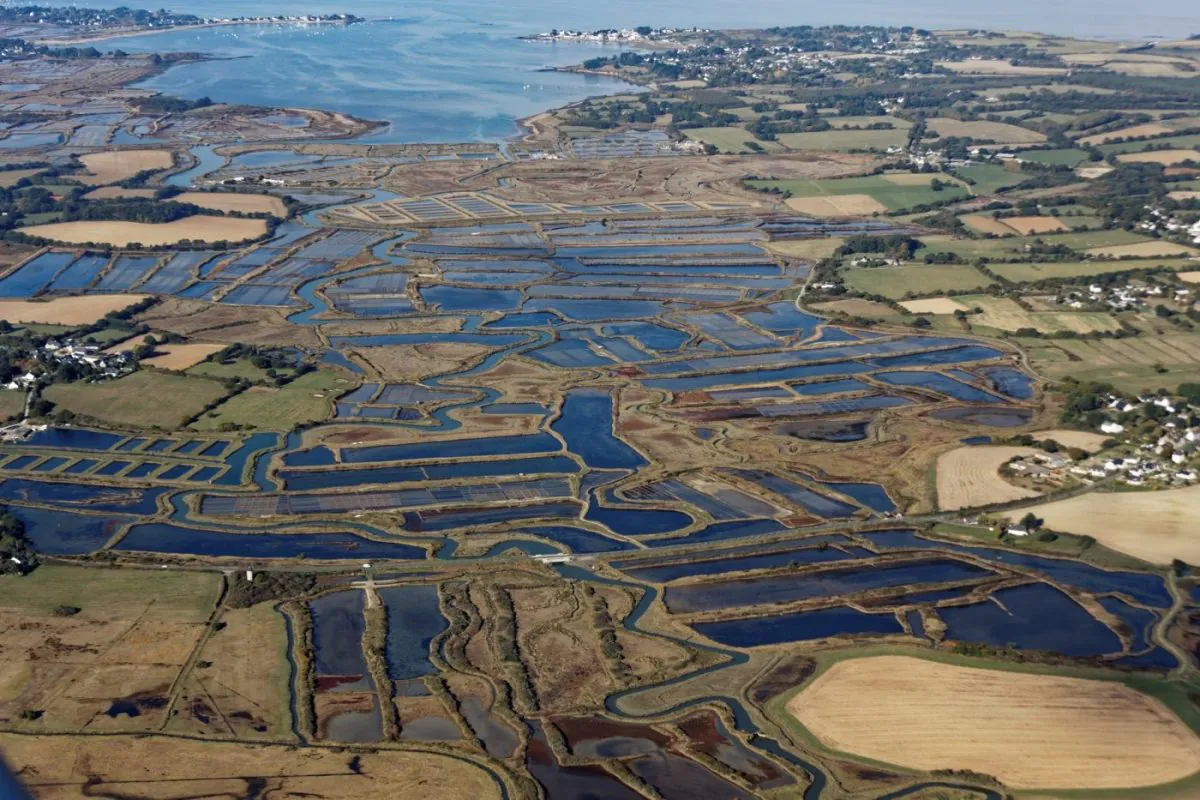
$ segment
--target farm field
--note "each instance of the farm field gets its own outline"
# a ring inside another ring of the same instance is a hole
[[[26,392],[21,390],[12,390],[4,389],[0,391],[0,418],[9,419],[20,416],[24,409],[26,401]]]
[[[1022,151],[1019,155],[1020,160],[1053,166],[1061,166],[1074,167],[1084,162],[1087,157],[1087,153],[1081,150],[1070,148],[1060,148],[1056,149]]]
[[[107,184],[116,183],[132,177],[143,171],[169,169],[173,164],[173,156],[170,150],[140,149],[88,153],[81,156],[80,160],[86,168],[88,176],[84,176],[85,182],[95,184]]]
[[[1200,485],[1185,488],[1138,492],[1093,493],[1033,507],[1030,511],[1045,520],[1046,527],[1053,530],[1091,536],[1110,548],[1156,564],[1167,564],[1178,558],[1190,563],[1200,560],[1200,528],[1195,523],[1196,509],[1200,499]],[[1010,512],[1007,516],[1019,518],[1023,513]]]
[[[1148,243],[1157,245],[1157,240],[1123,229],[1047,234],[1036,236],[1014,236],[1011,230],[1005,238],[990,238],[978,239],[956,238],[944,235],[923,236],[922,241],[926,246],[918,253],[955,253],[968,261],[982,256],[991,259],[1008,259],[1025,256],[1025,246],[1040,242],[1050,246],[1061,245],[1079,250],[1086,250]]]
[[[888,208],[867,194],[839,195],[841,196],[789,198],[785,201],[788,207],[803,214],[823,218],[867,216],[886,213]]]
[[[1159,150],[1147,152],[1135,152],[1125,153],[1117,156],[1118,161],[1125,163],[1150,163],[1166,165],[1179,164],[1190,161],[1200,161],[1200,152],[1193,149],[1172,149],[1170,150]]]
[[[998,220],[1021,235],[1027,235],[1050,233],[1066,230],[1067,226],[1061,221],[1055,217],[1037,216],[1014,216]]]
[[[187,374],[225,379],[243,379],[253,382],[262,382],[270,379],[265,370],[256,366],[248,359],[238,359],[230,363],[223,363],[219,361],[212,361],[202,360],[187,370]],[[276,370],[280,374],[290,374],[292,370]]]
[[[20,169],[0,171],[0,186],[5,188],[13,186],[25,178],[31,177],[44,170],[41,168],[32,168],[30,169]]]
[[[158,354],[141,360],[142,364],[161,369],[181,371],[198,364],[209,356],[224,349],[226,345],[210,343],[170,343],[172,344],[156,345],[155,349]],[[132,350],[142,343],[140,339],[134,338],[121,343],[112,349],[116,351]]]
[[[271,195],[259,194],[223,192],[219,193],[203,192],[185,192],[170,199],[176,202],[193,204],[207,209],[225,212],[237,212],[249,214],[262,213],[284,218],[287,214],[287,209],[282,199]]]
[[[855,150],[885,150],[890,147],[903,147],[909,138],[908,125],[891,129],[857,130],[834,130],[779,134],[779,143],[793,150],[846,151]]]
[[[223,397],[227,390],[221,383],[205,379],[145,371],[139,371],[121,378],[103,383],[76,382],[52,385],[45,390],[44,396],[56,405],[78,415],[120,427],[174,429],[184,419],[200,412],[206,404]]]
[[[263,236],[267,230],[266,221],[259,219],[236,218],[197,215],[165,223],[148,223],[117,221],[72,221],[29,226],[19,229],[25,234],[50,240],[76,244],[92,243],[122,247],[138,244],[149,247],[172,245],[187,240],[210,242],[243,242]]]
[[[1165,268],[1177,270],[1189,268],[1193,263],[1185,259],[1128,259],[1124,260],[1102,260],[1075,262],[1007,263],[994,263],[988,266],[1003,278],[1015,283],[1034,282],[1047,279],[1071,279],[1114,272],[1135,270]]]
[[[968,265],[934,265],[914,264],[901,267],[855,268],[845,269],[842,274],[847,287],[859,291],[876,294],[895,299],[899,299],[910,293],[918,295],[981,289],[993,282],[973,267]]]
[[[976,194],[986,195],[993,194],[1002,189],[1009,188],[1018,184],[1030,176],[1015,170],[1011,170],[1002,165],[994,164],[981,164],[976,166],[960,169],[953,172],[957,177],[973,182],[972,191]]]
[[[1102,145],[1098,148],[1104,155],[1116,154],[1145,155],[1151,154],[1156,151],[1163,152],[1192,152],[1194,159],[1196,155],[1194,148],[1200,144],[1200,134],[1184,134],[1175,136],[1163,136],[1148,140],[1138,140]],[[1127,160],[1122,157],[1118,160]]]
[[[938,61],[936,66],[942,66],[956,73],[988,75],[1015,75],[1038,76],[1060,75],[1065,74],[1065,69],[1058,67],[1041,67],[1013,65],[1009,61],[1001,59],[979,59],[964,61]]]
[[[1046,138],[1043,134],[1014,125],[1000,122],[980,121],[964,121],[950,118],[936,117],[928,120],[928,129],[942,137],[967,137],[990,140],[1000,144],[1019,143],[1042,143]]]
[[[903,301],[900,305],[913,314],[932,314],[939,315],[952,314],[956,311],[968,311],[970,307],[953,298],[943,297],[937,297],[918,300]]]
[[[255,386],[231,398],[203,416],[190,427],[196,430],[215,430],[228,423],[248,428],[268,430],[289,430],[296,425],[328,418],[331,412],[332,398],[350,386],[347,380],[329,371],[314,371],[301,376],[282,387]]]
[[[937,491],[938,505],[941,510],[955,510],[1036,497],[1037,493],[1008,483],[999,473],[999,468],[1012,457],[1032,455],[1037,452],[1034,448],[1015,446],[962,446],[939,455],[937,463]]]
[[[750,180],[748,185],[767,189],[776,188],[790,192],[794,198],[840,198],[848,195],[855,198],[868,197],[890,211],[897,211],[932,202],[967,196],[968,192],[963,186],[949,185],[937,192],[930,188],[930,182],[937,176],[906,173],[899,174],[823,180],[794,179],[772,180]]]
[[[843,239],[836,237],[814,239],[770,242],[767,246],[770,251],[796,258],[811,258],[818,259],[830,257],[844,243]]]
[[[963,667],[905,656],[881,656],[838,661],[787,703],[787,710],[828,748],[920,770],[957,768],[993,775],[1014,788],[1111,789],[1156,785],[1186,778],[1200,769],[1200,739],[1161,702],[1116,682]]]
[[[127,719],[103,714],[111,703],[132,695],[162,694],[185,664],[219,595],[220,579],[216,574],[105,569],[44,565],[27,577],[0,576],[0,605],[5,623],[0,627],[0,650],[4,656],[0,674],[0,719],[19,723],[19,712],[30,707],[44,711],[39,724],[57,729],[141,730],[164,722],[165,705]],[[79,608],[73,615],[61,615],[56,609]]]
[[[965,214],[959,218],[968,228],[982,234],[992,234],[998,236],[1014,236],[1016,232],[1007,225],[991,216],[983,214]]]
[[[1093,454],[1101,450],[1108,437],[1102,434],[1090,432],[1065,429],[1050,429],[1052,430],[1038,431],[1033,434],[1038,440],[1052,439],[1067,447],[1076,447]]]
[[[46,301],[0,300],[0,318],[11,323],[25,323],[76,326],[90,325],[111,312],[126,308],[144,299],[145,295],[125,294],[108,294],[52,298]]]
[[[1139,258],[1178,255],[1194,256],[1200,252],[1196,248],[1168,241],[1155,240],[1145,242],[1120,245],[1095,247],[1087,250],[1087,254],[1120,258],[1134,257]]]
[[[1101,331],[1115,331],[1121,327],[1116,318],[1106,312],[1047,311],[1029,312],[1010,298],[998,298],[985,295],[962,296],[957,300],[969,308],[981,308],[983,313],[970,315],[971,325],[981,325],[1005,331],[1014,332],[1023,328],[1031,328],[1044,333],[1067,331],[1083,334]]]
[[[430,752],[389,750],[352,755],[341,748],[297,748],[285,745],[253,745],[163,737],[97,736],[51,737],[0,734],[0,745],[11,760],[27,765],[38,776],[29,782],[34,793],[49,796],[80,796],[96,792],[127,794],[130,786],[169,784],[172,797],[243,796],[246,784],[273,786],[284,796],[373,798],[425,796],[448,800],[489,800],[503,796],[491,774],[468,759]]]
[[[752,133],[741,127],[712,127],[687,129],[682,132],[689,139],[712,145],[717,148],[719,152],[736,154],[753,152],[751,148],[746,146],[746,142],[753,142],[766,151],[777,151],[781,149],[779,143],[759,140]]]

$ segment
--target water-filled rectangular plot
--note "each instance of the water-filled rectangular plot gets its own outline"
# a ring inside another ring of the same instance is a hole
[[[200,555],[214,557],[261,558],[350,559],[358,560],[382,558],[395,559],[423,559],[425,550],[407,544],[375,541],[347,533],[279,534],[273,533],[232,533],[183,527],[162,523],[148,523],[134,526],[116,546],[118,550]]]
[[[985,367],[979,371],[994,385],[997,391],[1009,397],[1020,400],[1027,400],[1034,397],[1034,383],[1032,378],[1014,367],[996,367]]]
[[[165,480],[178,480],[193,469],[193,465],[183,464],[179,464],[171,466],[158,475],[156,479]]]
[[[309,603],[312,617],[312,638],[317,684],[318,688],[333,691],[371,691],[374,685],[362,649],[362,640],[365,629],[363,610],[365,605],[365,593],[356,589],[321,596]]]
[[[540,478],[506,483],[486,483],[457,486],[383,490],[359,493],[266,495],[236,497],[211,495],[203,497],[202,508],[204,514],[235,516],[332,514],[447,504],[510,502],[524,500],[565,498],[573,495],[570,485],[566,480],[558,478]]]
[[[447,286],[426,286],[420,288],[420,295],[427,304],[435,305],[442,311],[497,311],[519,308],[521,300],[521,292],[516,290],[478,289]]]
[[[457,209],[448,207],[434,200],[397,200],[390,202],[393,206],[403,211],[418,220],[427,221],[462,218],[465,214]]]
[[[1117,636],[1106,626],[1093,617],[1080,605],[1057,589],[1045,584],[1038,583],[996,591],[990,600],[969,605],[938,608],[937,613],[946,624],[945,640],[979,642],[993,646],[1056,652],[1071,656],[1089,656],[1121,651],[1121,645]]]
[[[439,511],[425,511],[406,514],[405,528],[410,531],[423,531],[430,532],[524,520],[541,519],[576,519],[579,513],[579,506],[572,502],[543,503],[542,504],[474,509]]]
[[[733,647],[750,647],[796,641],[810,641],[842,635],[902,634],[903,629],[894,614],[886,613],[871,614],[847,607],[836,607],[767,617],[693,624],[693,630],[723,645]]]
[[[997,403],[1004,402],[1001,398],[938,373],[923,371],[874,373],[872,377],[890,385],[915,387],[934,391],[956,399],[968,402]]]
[[[225,283],[213,281],[199,281],[189,286],[176,292],[176,296],[188,299],[211,300],[216,293],[226,285]]]
[[[80,292],[90,286],[109,261],[109,257],[102,255],[84,255],[62,270],[49,286],[47,291],[56,292]]]
[[[222,468],[213,466],[206,466],[199,469],[186,479],[191,482],[206,482],[211,480],[220,472]]]
[[[472,392],[433,388],[416,384],[389,384],[384,386],[379,395],[374,402],[381,405],[415,405],[466,400],[472,396]]]
[[[291,257],[273,266],[266,272],[255,279],[256,283],[287,285],[296,285],[309,279],[319,277],[330,273],[335,265],[334,261],[326,260]]]
[[[283,254],[282,248],[270,247],[259,247],[253,250],[244,253],[234,260],[228,263],[215,273],[215,277],[224,280],[236,279],[256,270]]]
[[[729,316],[721,313],[710,313],[708,314],[693,314],[686,317],[687,321],[698,328],[710,338],[735,350],[763,349],[778,346],[780,342],[773,337],[767,336],[739,323]]]
[[[659,502],[669,506],[672,501],[685,502],[703,510],[718,521],[773,515],[775,511],[773,507],[732,488],[723,486],[712,493],[705,493],[677,479],[670,479],[625,490],[625,495],[631,499],[644,502]]]
[[[630,322],[626,323],[615,323],[602,326],[601,331],[607,336],[619,336],[631,338],[640,346],[655,351],[663,351],[676,350],[683,346],[690,338],[689,334],[660,324],[645,322]]]
[[[470,216],[508,216],[509,212],[491,201],[475,196],[455,196],[448,198],[443,198],[448,204],[461,210]]]
[[[874,366],[885,368],[920,366],[934,366],[942,364],[955,364],[990,359],[1004,355],[1003,351],[981,345],[968,345],[949,349],[880,358],[873,359]]]
[[[559,257],[608,259],[647,258],[667,256],[740,255],[753,255],[762,256],[763,250],[749,243],[703,243],[701,244],[663,244],[657,245],[645,244],[625,246],[584,246],[557,248],[556,253]]]
[[[792,389],[797,393],[806,396],[873,391],[874,387],[857,379],[845,379],[803,384],[791,384]]]
[[[266,285],[250,283],[236,286],[221,299],[222,304],[239,305],[266,306],[286,306],[295,305],[296,301],[290,296],[291,286]]]
[[[64,470],[65,474],[81,474],[88,471],[98,463],[95,459],[79,459]]]
[[[574,474],[580,469],[574,460],[561,455],[502,460],[356,469],[324,470],[284,470],[278,474],[288,491],[310,491],[342,487],[350,488],[365,485],[462,479],[480,477],[520,476],[544,474]]]
[[[79,428],[47,428],[49,429],[34,432],[29,438],[16,444],[58,449],[108,450],[116,446],[126,438],[122,435]]]
[[[803,508],[810,513],[818,516],[832,518],[843,518],[853,515],[858,509],[854,506],[818,493],[799,483],[763,470],[753,470],[733,469],[729,471],[749,482],[764,488]]]
[[[362,294],[366,295],[379,294],[403,294],[406,289],[408,278],[407,274],[396,272],[380,272],[367,275],[353,277],[325,290],[325,293],[332,297],[342,295]]]
[[[682,561],[638,568],[635,563],[622,570],[637,580],[664,583],[680,578],[701,575],[711,575],[787,566],[791,564],[816,564],[850,559],[854,556],[833,547],[815,547],[797,547],[712,560]]]
[[[94,291],[111,292],[120,292],[129,290],[133,286],[156,265],[159,259],[155,256],[119,256],[96,286]]]
[[[654,317],[668,310],[666,304],[658,300],[629,300],[609,299],[599,300],[556,298],[535,298],[527,301],[522,308],[527,312],[552,311],[570,319],[580,321],[592,321],[630,319]]]
[[[808,403],[790,403],[758,407],[758,413],[766,417],[828,415],[832,415],[884,409],[909,405],[913,402],[906,398],[878,394],[868,396]]]
[[[124,477],[136,479],[139,478],[146,478],[162,467],[162,464],[154,462],[144,462],[131,469]]]
[[[110,476],[116,475],[130,466],[131,462],[125,461],[111,461],[98,468],[95,472],[96,475]]]
[[[339,230],[330,236],[304,247],[295,255],[300,258],[337,261],[348,259],[356,255],[365,248],[379,241],[381,237],[377,234],[365,231],[359,231]]]
[[[73,253],[52,253],[42,254],[29,261],[7,276],[0,280],[0,297],[19,298],[31,297],[46,288],[60,271],[73,261],[75,257]]]
[[[609,366],[614,363],[613,359],[592,349],[587,342],[580,340],[558,340],[538,349],[528,354],[531,358],[566,369]]]
[[[779,604],[817,598],[853,595],[872,590],[902,586],[963,581],[992,576],[992,572],[970,564],[949,559],[932,559],[844,569],[835,569],[765,578],[716,581],[669,587],[664,594],[664,599],[671,613],[690,613],[746,606]]]
[[[387,609],[387,632],[385,650],[388,677],[393,680],[405,680],[435,673],[436,668],[430,659],[431,641],[449,625],[440,610],[437,586],[431,585],[387,586],[378,590],[378,594]]]
[[[33,467],[33,471],[38,472],[47,472],[52,471],[62,466],[68,460],[66,457],[52,456]]]
[[[157,508],[157,500],[167,490],[161,489],[133,489],[84,484],[49,482],[18,478],[9,478],[0,485],[0,501],[35,503],[63,507],[74,507],[88,511],[139,514],[153,514]]]
[[[647,285],[643,281],[641,286],[569,286],[557,284],[547,284],[531,286],[527,291],[527,297],[534,298],[560,297],[570,300],[593,299],[644,299],[689,300],[701,302],[726,303],[736,301],[741,295],[740,291],[730,288],[717,288],[693,287],[681,288]]]
[[[1173,603],[1162,576],[1149,573],[1105,570],[1077,560],[1036,556],[1002,549],[969,546],[931,540],[920,537],[912,530],[894,530],[863,533],[876,549],[889,550],[899,549],[932,550],[969,553],[991,561],[1043,573],[1057,582],[1074,586],[1094,593],[1121,592],[1139,602],[1156,607],[1167,608]]]
[[[139,288],[144,292],[156,294],[172,294],[178,292],[190,282],[193,272],[211,259],[215,258],[217,254],[211,251],[177,252]]]
[[[552,423],[551,428],[565,440],[570,451],[580,456],[588,466],[594,469],[636,469],[646,463],[645,459],[635,450],[613,433],[614,403],[611,393],[604,389],[576,388],[566,393],[561,416]]]

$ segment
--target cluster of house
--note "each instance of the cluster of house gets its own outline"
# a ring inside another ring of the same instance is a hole
[[[53,368],[64,362],[88,369],[95,377],[115,378],[133,371],[136,366],[132,351],[102,351],[100,346],[71,339],[60,342],[54,339],[50,339],[42,345],[39,360],[48,367]]]
[[[1137,310],[1144,307],[1146,303],[1170,299],[1184,304],[1191,298],[1191,290],[1185,287],[1167,288],[1153,284],[1126,284],[1122,286],[1104,286],[1097,284],[1090,284],[1086,292],[1079,290],[1066,291],[1055,298],[1057,304],[1079,309],[1101,305],[1115,311]]]
[[[522,38],[533,41],[564,41],[610,43],[624,43],[658,41],[668,41],[678,34],[707,32],[707,29],[695,28],[660,28],[638,27],[640,28],[608,29],[601,29],[588,32],[568,29],[557,29]]]
[[[1137,227],[1142,230],[1165,235],[1174,234],[1182,237],[1194,244],[1200,244],[1200,220],[1190,224],[1161,209],[1148,205],[1144,207],[1150,217],[1138,223]]]

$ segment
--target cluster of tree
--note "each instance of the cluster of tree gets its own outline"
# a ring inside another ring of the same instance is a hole
[[[243,572],[235,572],[230,580],[225,603],[233,608],[244,608],[264,602],[290,599],[303,596],[311,592],[316,586],[316,576],[310,573],[294,572],[255,572],[252,580],[247,580]]]
[[[25,533],[24,523],[6,509],[0,512],[0,575],[25,575],[38,566],[38,557]]]
[[[209,97],[205,96],[195,100],[191,100],[165,95],[154,95],[141,98],[136,98],[130,101],[141,113],[149,114],[180,113],[213,105],[213,101]]]
[[[896,258],[911,258],[916,251],[925,245],[919,240],[905,234],[891,234],[882,236],[869,236],[861,235],[848,237],[842,245],[836,250],[834,255],[839,258],[857,254],[878,254],[882,256]]]

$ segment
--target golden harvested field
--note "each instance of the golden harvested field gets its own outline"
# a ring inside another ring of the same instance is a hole
[[[1187,272],[1181,272],[1176,275],[1183,281],[1189,283],[1200,283],[1200,271],[1191,271]]]
[[[998,143],[1040,143],[1046,140],[1045,135],[1017,126],[1006,123],[985,121],[965,121],[949,118],[933,118],[928,121],[929,129],[942,137],[954,136],[981,139],[989,139]]]
[[[37,237],[76,244],[95,243],[123,247],[136,243],[146,246],[160,246],[176,244],[184,240],[219,241],[239,242],[257,238],[265,234],[267,229],[265,220],[196,215],[168,223],[147,223],[120,221],[76,221],[32,226],[19,229],[23,233]]]
[[[1014,234],[1013,229],[990,216],[973,214],[960,216],[961,221],[969,228],[983,234],[993,234],[999,236],[1010,236]]]
[[[1159,240],[1128,244],[1094,248],[1084,251],[1090,255],[1105,255],[1117,258],[1126,257],[1158,257],[1176,255],[1196,255],[1199,251],[1195,248],[1172,242]],[[1200,191],[1196,195],[1200,198]]]
[[[1052,232],[1064,231],[1069,228],[1061,221],[1054,217],[1032,216],[1018,216],[1003,219],[1003,224],[1023,235],[1029,235]]]
[[[1183,190],[1168,192],[1168,198],[1179,201],[1196,200],[1200,200],[1200,191]]]
[[[176,202],[193,204],[208,209],[226,212],[255,213],[267,213],[281,218],[287,215],[286,207],[282,199],[269,195],[259,194],[190,192],[184,192],[170,199]]]
[[[115,183],[131,177],[143,171],[169,169],[173,164],[173,154],[168,150],[139,149],[135,150],[107,151],[91,153],[80,156],[80,160],[84,165],[92,179],[87,181],[87,176],[83,176],[86,183],[99,184]]]
[[[1101,312],[1049,311],[1029,312],[1011,299],[983,295],[960,298],[968,308],[981,308],[983,313],[970,316],[971,323],[1012,332],[1024,328],[1031,328],[1047,333],[1062,331],[1072,331],[1083,334],[1098,331],[1117,330],[1120,326],[1118,321],[1111,315]]]
[[[1190,161],[1200,161],[1200,152],[1195,150],[1176,149],[1122,154],[1117,156],[1117,160],[1124,163],[1153,163],[1169,165]]]
[[[789,198],[785,203],[792,209],[801,213],[819,217],[867,216],[877,213],[886,213],[887,207],[867,194],[850,194],[837,196]]]
[[[210,355],[225,349],[226,345],[213,343],[174,343],[156,346],[157,355],[142,360],[141,364],[168,370],[182,371],[203,361]],[[134,349],[141,344],[141,339],[136,337],[109,348],[114,352],[122,352]]]
[[[955,510],[1036,497],[1038,493],[1008,483],[999,473],[1000,467],[1012,457],[1032,455],[1038,451],[1032,448],[1015,446],[962,446],[941,454],[937,462],[937,495],[939,508],[944,511]]]
[[[1152,137],[1172,133],[1173,129],[1161,123],[1147,123],[1108,132],[1086,136],[1076,140],[1080,144],[1091,146],[1102,144],[1116,139]]]
[[[779,254],[796,258],[807,258],[820,259],[830,257],[844,243],[843,239],[835,237],[802,240],[790,240],[771,242],[766,245],[769,250]]]
[[[938,61],[937,65],[958,73],[978,74],[1013,75],[1058,75],[1065,74],[1066,70],[1062,68],[1054,67],[1015,66],[1007,60],[1001,59],[981,59],[961,61]]]
[[[918,300],[904,301],[899,304],[903,307],[914,314],[951,314],[959,310],[968,310],[970,306],[965,306],[952,298],[944,297],[937,297]]]
[[[14,185],[24,178],[30,177],[44,170],[44,168],[27,169],[9,170],[0,172],[0,187],[10,187]]]
[[[1103,444],[1109,437],[1103,434],[1063,429],[1053,429],[1032,433],[1034,437],[1039,440],[1052,439],[1067,447],[1077,447],[1094,454],[1102,449]]]
[[[106,186],[92,190],[82,197],[87,200],[100,200],[130,198],[153,198],[157,190],[150,188],[125,188],[117,186]]]
[[[894,310],[885,304],[869,300],[857,298],[830,301],[812,305],[810,309],[831,313],[842,313],[852,316],[875,317],[884,317],[894,315]]]
[[[1185,488],[1156,491],[1107,493],[1093,492],[1065,500],[1037,506],[1029,510],[1044,519],[1047,527],[1053,530],[1091,536],[1106,546],[1152,563],[1166,564],[1177,558],[1192,563],[1200,562],[1200,527],[1197,523],[1197,511],[1200,507],[1200,485]],[[1009,512],[1009,518],[1018,518],[1025,513]]]
[[[468,759],[427,752],[398,750],[352,754],[338,748],[295,748],[282,745],[255,745],[158,737],[106,736],[47,737],[0,734],[0,748],[36,799],[99,796],[128,798],[265,797],[353,798],[357,800],[391,800],[395,798],[428,797],[443,800],[487,800],[502,796],[492,775]]]
[[[786,709],[825,745],[831,748],[919,770],[967,769],[993,776],[1012,788],[1115,789],[1161,784],[1185,778],[1200,769],[1200,739],[1161,702],[1116,682],[968,668],[902,656],[881,656],[837,662],[789,702]]]
[[[0,318],[14,323],[69,325],[87,325],[95,322],[110,312],[120,310],[143,300],[144,295],[118,294],[114,295],[93,295],[55,298],[45,302],[14,300],[0,300]]]

